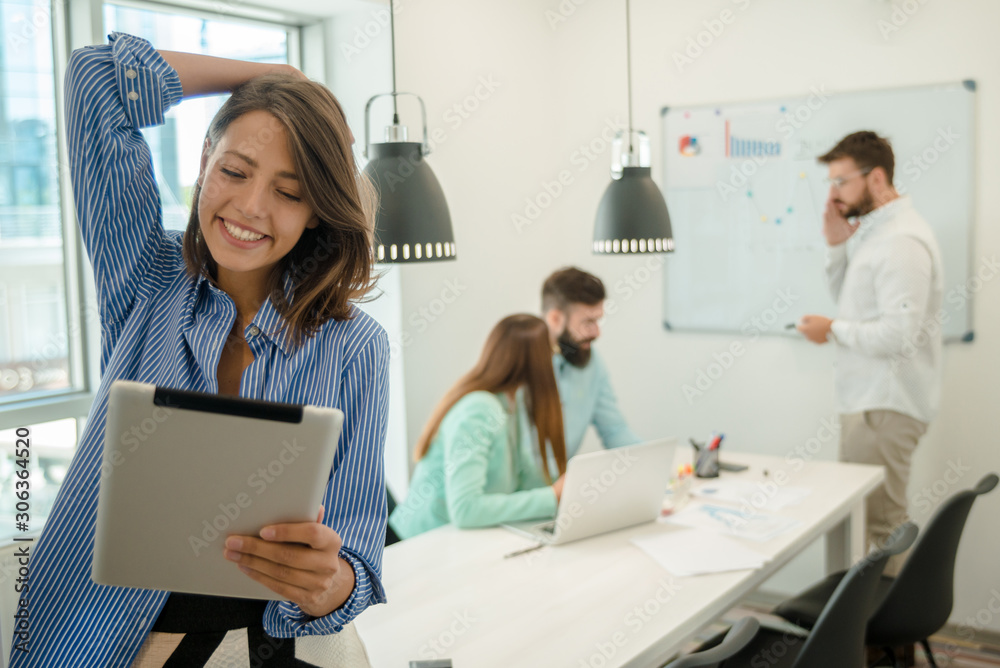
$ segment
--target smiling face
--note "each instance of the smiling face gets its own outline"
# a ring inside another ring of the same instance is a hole
[[[288,145],[286,129],[274,116],[264,111],[251,111],[233,121],[215,146],[206,146],[202,158],[201,187],[198,202],[198,217],[201,233],[217,267],[219,284],[241,285],[258,284],[266,278],[271,269],[296,246],[305,229],[318,226],[318,220],[305,200]]]

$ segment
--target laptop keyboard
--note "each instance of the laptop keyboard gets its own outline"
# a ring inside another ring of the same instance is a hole
[[[537,525],[536,529],[541,532],[550,535],[554,534],[555,528],[555,522],[551,521]]]

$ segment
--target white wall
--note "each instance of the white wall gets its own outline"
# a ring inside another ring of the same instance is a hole
[[[389,10],[385,5],[355,2],[323,22],[326,51],[325,71],[327,83],[342,105],[355,136],[355,151],[357,159],[363,164],[365,104],[374,95],[392,90],[391,77]],[[377,298],[360,306],[383,325],[391,336],[390,381],[390,413],[386,449],[397,456],[387,456],[385,462],[387,484],[396,498],[402,498],[408,489],[409,459],[403,454],[406,448],[406,405],[402,345],[397,334],[402,328],[400,276],[397,270],[389,266],[380,266],[379,271],[384,273],[378,285]],[[383,126],[388,118],[389,101],[382,98],[373,109],[373,140],[380,141]]]
[[[832,351],[792,340],[758,340],[702,397],[689,404],[680,390],[732,343],[734,336],[666,333],[661,326],[662,275],[648,257],[596,257],[589,252],[594,213],[608,181],[609,150],[588,161],[578,147],[599,139],[606,123],[625,119],[624,1],[511,0],[501,3],[424,0],[406,4],[396,18],[399,89],[417,91],[427,102],[431,128],[443,128],[447,137],[430,159],[448,198],[456,230],[458,261],[400,269],[402,332],[411,340],[405,351],[407,434],[411,446],[434,403],[475,358],[488,330],[503,314],[537,310],[540,283],[554,268],[573,263],[604,278],[617,308],[607,319],[599,347],[610,365],[620,400],[633,427],[641,435],[703,435],[713,429],[725,430],[730,448],[783,455],[821,433],[821,420],[834,415]],[[893,5],[875,0],[796,2],[792,0],[685,2],[678,0],[634,0],[632,9],[636,125],[652,136],[654,177],[660,179],[659,112],[661,106],[758,99],[806,94],[812,85],[834,91],[901,86],[973,78],[979,82],[978,216],[974,262],[1000,252],[997,149],[1000,144],[995,118],[1000,114],[1000,46],[995,37],[1000,7],[990,0],[911,3],[914,14],[884,38],[877,21],[891,19]],[[973,467],[947,493],[973,484],[983,472],[1000,469],[995,375],[1000,354],[1000,281],[991,281],[975,297],[975,344],[946,349],[943,410],[917,452],[910,491],[916,511],[920,491],[936,482],[941,492],[949,460]],[[960,554],[953,620],[1000,631],[1000,621],[988,608],[1000,581],[996,566],[1000,543],[993,519],[1000,510],[1000,492],[975,507]],[[526,229],[516,230],[511,220],[563,170],[569,170],[573,181]],[[727,8],[734,18],[693,63],[680,72],[672,57]],[[773,589],[791,591],[818,578],[822,568],[819,549],[810,551],[769,584]],[[835,458],[836,440],[828,438],[818,456]],[[470,110],[463,118],[452,107],[465,101]],[[626,288],[629,278],[644,282],[636,292]],[[549,23],[562,6],[566,21]],[[483,80],[496,82],[495,91],[481,85]]]

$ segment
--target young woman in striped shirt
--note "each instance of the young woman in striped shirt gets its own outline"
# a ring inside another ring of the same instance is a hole
[[[382,328],[351,303],[372,289],[372,223],[344,114],[331,92],[287,66],[249,63],[155,50],[146,40],[115,32],[107,44],[73,52],[66,74],[67,136],[79,225],[93,266],[102,328],[102,378],[80,444],[33,556],[30,590],[23,595],[31,607],[30,652],[13,652],[11,666],[160,666],[185,665],[322,666],[367,664],[350,622],[368,606],[385,600],[380,578],[386,514],[382,456],[386,428],[388,341]],[[259,536],[229,536],[224,555],[249,576],[281,595],[285,601],[251,601],[94,585],[89,578],[109,385],[117,378],[272,401],[314,404],[342,409],[346,419],[318,521],[265,527]],[[164,230],[158,188],[140,128],[163,123],[163,113],[184,97],[232,91],[205,138],[189,225],[183,234]]]

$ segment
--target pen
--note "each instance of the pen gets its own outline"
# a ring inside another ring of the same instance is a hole
[[[697,452],[701,452],[701,445],[692,438],[689,438],[689,441],[693,447],[694,447]]]
[[[785,329],[788,330],[796,329],[797,327],[797,323],[789,323],[785,325]]]
[[[545,543],[539,543],[535,545],[527,548],[518,550],[505,554],[503,558],[505,559],[517,556],[534,551],[540,549],[546,545]]]

